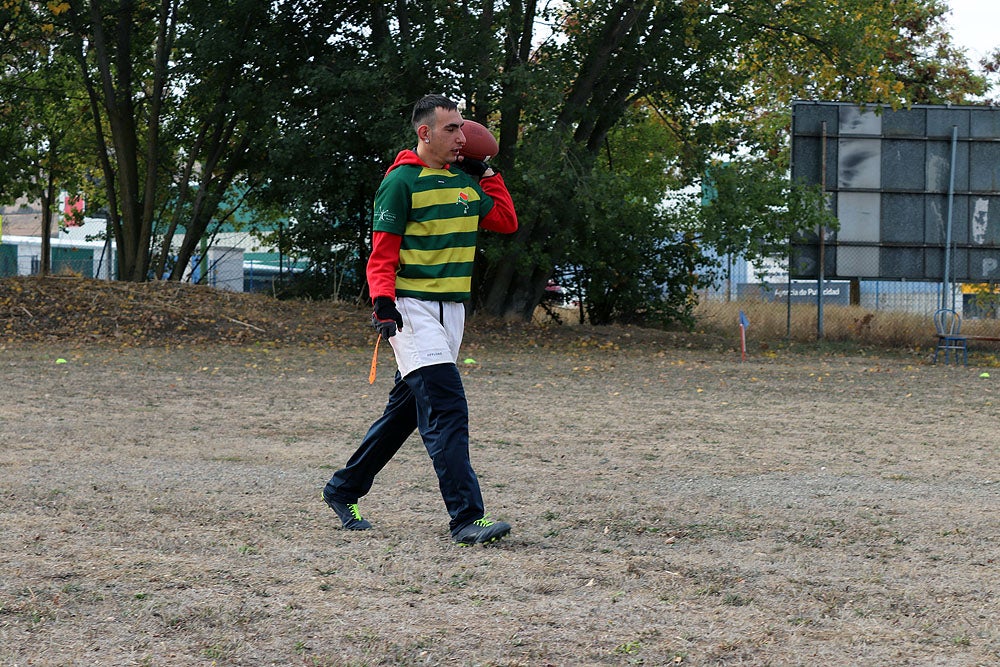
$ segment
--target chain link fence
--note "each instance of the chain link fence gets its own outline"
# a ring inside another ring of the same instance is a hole
[[[821,295],[818,281],[794,280],[794,281],[726,284],[700,293],[697,315],[699,327],[719,331],[735,331],[738,327],[738,313],[742,311],[750,322],[751,339],[776,341],[781,340],[812,341],[821,339],[882,346],[925,349],[936,345],[933,312],[942,307],[953,307],[963,318],[963,332],[972,334],[1000,336],[998,309],[1000,293],[991,286],[983,284],[948,284],[929,282],[859,280],[824,281]]]
[[[53,245],[50,250],[50,272],[54,275],[73,275],[89,278],[108,278],[111,268],[109,264],[107,250],[101,247],[82,247]],[[39,275],[41,267],[41,251],[39,243],[21,244],[6,243],[0,244],[0,278],[22,275]]]

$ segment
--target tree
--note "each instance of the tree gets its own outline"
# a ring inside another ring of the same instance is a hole
[[[994,97],[990,99],[988,92],[995,90],[1000,83],[1000,49],[1000,48],[993,50],[984,57],[978,63],[982,70],[986,81],[986,91],[983,96],[984,98],[981,103],[986,104],[996,105],[998,100]]]
[[[632,250],[629,241],[659,250],[684,248],[683,270],[711,265],[711,253],[727,248],[757,253],[789,230],[788,210],[801,210],[808,193],[797,194],[784,185],[787,101],[797,95],[837,93],[840,98],[897,102],[919,98],[905,78],[924,71],[924,94],[943,94],[977,84],[957,68],[950,79],[927,83],[936,54],[931,48],[945,43],[939,0],[841,0],[823,4],[806,0],[713,2],[606,0],[540,6],[534,0],[439,2],[424,5],[347,3],[339,9],[340,23],[285,115],[284,139],[271,156],[278,169],[267,184],[272,196],[294,200],[295,219],[289,238],[330,248],[351,245],[359,282],[367,252],[370,199],[383,167],[410,136],[402,119],[416,97],[433,90],[459,98],[465,114],[499,129],[500,149],[494,163],[505,175],[517,202],[521,227],[512,238],[484,238],[475,283],[476,307],[506,317],[530,317],[553,271],[561,268],[589,278],[589,293],[632,303],[639,292],[655,300],[655,281],[621,282],[598,269],[614,249],[621,274],[653,276],[668,259]],[[695,185],[712,159],[730,160],[742,152],[744,165],[730,172],[753,179],[733,191],[762,199],[728,210],[749,217],[725,223],[701,215],[691,201],[670,210],[659,205],[669,190]],[[645,135],[642,152],[664,156],[645,165],[646,170],[666,169],[671,177],[644,183],[601,156],[638,149],[617,131],[642,124],[663,130]],[[597,196],[630,203],[623,208],[590,199]],[[640,219],[642,234],[620,232]],[[904,39],[919,45],[903,52],[898,46]],[[822,211],[796,224],[813,225]],[[681,289],[690,277],[675,275]],[[606,289],[592,286],[602,274]]]
[[[30,177],[30,162],[26,156],[28,140],[22,107],[20,101],[24,88],[21,82],[25,61],[34,59],[33,47],[25,39],[23,14],[28,10],[26,3],[5,1],[0,4],[0,201],[11,202],[21,194],[24,180]]]
[[[444,28],[470,24],[457,20],[454,3],[440,1],[420,4],[350,3],[322,16],[324,30],[313,26],[326,43],[295,73],[296,86],[284,100],[280,112],[280,130],[267,156],[268,173],[258,199],[264,205],[282,207],[290,213],[290,226],[282,233],[286,250],[309,256],[316,281],[335,285],[339,293],[360,298],[366,296],[365,265],[370,249],[371,207],[377,187],[396,153],[414,140],[407,118],[414,102],[429,91],[442,90],[453,93],[458,83],[442,88],[443,70],[453,69],[453,61],[442,51],[441,44],[470,42],[448,38]]]
[[[524,130],[525,143],[551,146],[547,158],[522,153],[517,162],[522,179],[515,184],[517,202],[533,202],[528,211],[521,211],[522,228],[512,240],[498,242],[505,246],[493,271],[484,304],[487,311],[504,316],[529,317],[545,287],[551,268],[564,262],[573,263],[588,250],[564,230],[590,228],[613,239],[620,219],[606,210],[584,212],[570,193],[603,191],[592,187],[599,152],[605,147],[610,132],[638,101],[646,100],[648,107],[670,108],[675,122],[669,126],[677,135],[672,147],[651,145],[652,150],[677,150],[670,156],[689,166],[698,162],[700,151],[689,129],[698,124],[689,122],[697,109],[710,109],[721,82],[734,86],[728,69],[722,66],[722,54],[731,44],[716,22],[696,20],[697,7],[690,3],[606,2],[571,5],[562,17],[564,40],[545,45],[531,62],[525,62],[523,45],[533,38],[528,34],[534,21],[510,23],[505,43],[522,47],[516,55],[508,48],[508,62],[518,64],[521,71],[507,72],[514,82],[539,79],[550,84],[533,88],[544,90],[545,97],[531,96],[531,86],[508,85],[503,91],[526,101],[520,104],[501,100],[501,109],[529,109],[534,128]],[[674,247],[668,234],[661,239],[661,247]],[[565,89],[565,95],[553,99],[552,92]],[[702,76],[689,76],[692,71],[707,73]],[[530,173],[543,165],[541,174]],[[650,229],[659,226],[650,218]],[[551,115],[539,110],[553,108]]]
[[[76,60],[84,89],[88,97],[99,172],[103,178],[104,194],[111,229],[117,246],[119,278],[141,282],[148,278],[149,254],[158,190],[162,183],[164,162],[167,158],[161,136],[162,116],[169,89],[168,84],[169,63],[177,28],[177,0],[118,2],[106,0],[72,0],[56,17],[66,16],[59,24],[67,50]]]
[[[41,201],[41,247],[39,273],[47,276],[51,270],[51,236],[53,229],[53,216],[61,191],[78,192],[81,186],[81,157],[92,150],[80,119],[86,113],[84,101],[77,94],[72,67],[57,51],[42,67],[27,72],[23,80],[24,86],[19,97],[25,124],[27,144],[22,155],[28,162],[31,178],[22,184],[21,193]]]
[[[279,134],[281,113],[300,81],[301,67],[317,54],[324,37],[322,2],[262,3],[251,0],[213,0],[205,3],[184,3],[183,24],[176,41],[177,61],[173,73],[173,85],[185,91],[178,103],[179,113],[170,117],[166,128],[177,147],[180,168],[168,193],[166,222],[155,272],[178,280],[206,235],[212,233],[211,224],[221,222],[220,207],[225,210],[238,182],[241,200],[251,201],[266,176],[268,155]],[[172,241],[180,226],[185,230],[176,258],[170,259]]]
[[[0,84],[4,93],[0,115],[4,118],[0,151],[3,165],[0,181],[12,200],[22,195],[41,202],[41,247],[39,271],[43,276],[51,271],[50,239],[53,227],[55,207],[61,190],[77,191],[81,180],[81,156],[90,150],[80,118],[84,112],[71,61],[56,47],[56,39],[50,16],[66,10],[64,5],[41,8],[37,4],[9,2],[0,9],[0,29],[14,46],[0,56],[3,66]]]
[[[728,13],[762,34],[762,39],[754,40],[736,54],[735,66],[748,75],[749,84],[740,100],[753,108],[770,99],[782,106],[794,98],[833,99],[897,106],[910,104],[959,103],[984,91],[984,77],[975,74],[945,28],[948,3],[943,0],[874,0],[870,2],[843,0],[827,3],[811,3],[805,0],[794,0],[788,3],[772,4],[743,1]]]
[[[276,127],[278,102],[296,86],[294,75],[298,65],[311,57],[315,43],[322,43],[324,30],[312,31],[310,23],[325,3],[261,3],[248,0],[207,0],[195,3],[178,0],[73,0],[49,6],[60,34],[59,47],[74,56],[89,103],[101,192],[118,250],[120,278],[139,282],[154,276],[180,279],[237,182],[247,191],[257,184]],[[174,257],[174,238],[182,228],[184,233]],[[157,235],[161,236],[157,254],[153,252]]]
[[[896,104],[960,97],[983,83],[965,69],[942,28],[943,0],[784,0],[778,3],[755,0],[602,0],[539,5],[538,0],[431,0],[425,3],[322,2],[260,3],[249,0],[71,0],[47,4],[6,2],[38,9],[31,21],[54,25],[52,48],[74,56],[90,108],[97,170],[119,250],[121,277],[139,281],[154,275],[179,279],[234,195],[289,215],[280,240],[291,250],[308,248],[320,269],[329,272],[346,253],[360,293],[370,226],[370,202],[386,165],[413,138],[404,120],[414,100],[431,91],[458,98],[465,114],[499,129],[500,149],[494,163],[504,174],[518,204],[521,228],[512,238],[484,238],[476,282],[476,306],[505,317],[530,317],[554,270],[570,269],[586,280],[593,311],[624,319],[638,307],[612,308],[685,290],[711,263],[712,251],[760,251],[792,225],[815,222],[787,217],[810,196],[785,189],[788,99],[811,95]],[[731,191],[759,200],[726,209],[740,218],[723,222],[688,202],[665,207],[666,193],[696,185],[713,159],[738,164],[730,173],[744,177]],[[660,266],[676,267],[664,279]]]
[[[839,0],[827,3],[793,0],[779,3],[741,0],[734,2],[624,2],[570,3],[560,17],[564,39],[543,46],[529,63],[511,54],[516,45],[525,45],[528,22],[511,22],[507,27],[508,63],[519,67],[504,72],[512,80],[558,81],[563,85],[541,89],[566,91],[554,105],[551,97],[533,100],[523,87],[512,86],[497,106],[503,111],[552,106],[554,113],[536,118],[522,116],[524,141],[517,156],[517,202],[531,201],[521,232],[491,254],[498,259],[485,272],[493,278],[483,305],[492,313],[527,318],[545,287],[548,267],[578,263],[587,253],[565,230],[588,228],[615,238],[620,218],[590,210],[567,193],[591,192],[588,183],[598,167],[596,158],[614,127],[623,122],[629,108],[642,100],[676,133],[675,162],[684,182],[696,183],[713,156],[724,159],[749,151],[748,174],[771,183],[768,189],[744,187],[741,196],[761,196],[752,206],[731,208],[730,213],[750,216],[699,233],[697,216],[684,227],[700,241],[701,253],[726,249],[755,252],[789,231],[789,224],[811,227],[823,213],[802,204],[816,196],[779,185],[787,176],[779,154],[787,123],[774,123],[774,110],[794,96],[837,93],[838,98],[900,104],[926,96],[977,90],[978,81],[956,65],[945,80],[929,67],[942,54],[953,59],[945,34],[939,30],[943,5],[937,0]],[[519,158],[538,155],[522,149],[527,141],[537,142],[538,132],[550,133],[552,150],[543,165]],[[900,52],[897,44],[920,37],[920,47]],[[774,194],[789,197],[777,213]],[[790,221],[788,211],[811,215]],[[510,3],[529,12],[533,4]],[[678,229],[670,229],[665,241],[678,236]]]

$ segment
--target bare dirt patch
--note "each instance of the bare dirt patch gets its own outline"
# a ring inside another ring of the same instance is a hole
[[[331,328],[330,338],[210,338],[152,342],[101,335],[91,342],[63,333],[9,338],[0,348],[4,385],[0,411],[0,665],[737,665],[993,665],[1000,659],[1000,620],[997,588],[1000,494],[997,378],[980,378],[981,368],[931,366],[908,358],[804,355],[775,351],[742,364],[731,349],[638,329],[541,328],[478,322],[470,332],[463,372],[472,412],[473,458],[491,514],[514,524],[510,538],[491,548],[457,548],[447,538],[447,520],[426,452],[414,436],[383,473],[361,507],[376,528],[363,534],[343,532],[320,498],[320,487],[350,453],[384,402],[394,368],[385,353],[376,385],[366,384],[371,341],[360,309],[341,308],[343,326],[318,324],[326,315],[295,303],[290,331]],[[268,331],[273,314],[225,310],[218,304],[208,309]],[[249,331],[261,333],[216,316],[217,326]]]

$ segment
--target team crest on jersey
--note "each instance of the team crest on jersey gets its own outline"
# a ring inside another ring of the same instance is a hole
[[[376,222],[386,223],[386,222],[390,223],[395,222],[396,217],[392,212],[385,208],[380,208],[375,212],[374,217]]]
[[[466,213],[468,213],[468,209],[470,200],[469,195],[464,191],[459,193],[458,199],[457,203],[462,205],[464,208]]]

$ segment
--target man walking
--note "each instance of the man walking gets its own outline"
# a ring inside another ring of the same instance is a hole
[[[516,212],[502,176],[483,162],[459,157],[464,144],[463,121],[455,103],[441,95],[429,95],[416,102],[411,118],[418,146],[400,152],[385,176],[375,196],[372,253],[367,266],[367,277],[374,308],[373,325],[391,344],[399,370],[382,416],[372,424],[358,449],[324,487],[323,498],[349,530],[366,530],[372,526],[360,513],[357,501],[371,490],[375,478],[414,430],[418,430],[432,461],[450,520],[451,539],[462,545],[491,543],[509,534],[509,524],[487,518],[479,483],[469,458],[468,407],[457,362],[464,330],[465,302],[469,299],[478,228],[510,234],[517,230]]]

